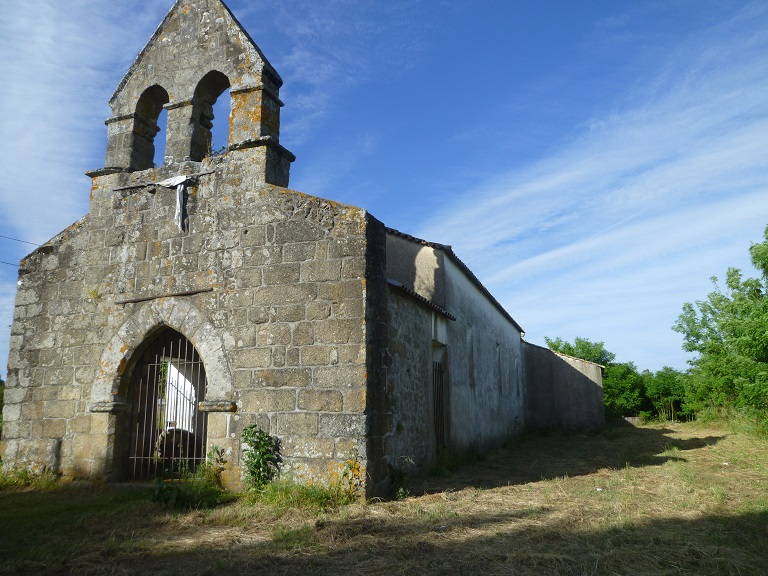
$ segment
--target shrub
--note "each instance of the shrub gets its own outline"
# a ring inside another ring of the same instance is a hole
[[[246,470],[246,484],[249,489],[261,490],[277,476],[282,461],[279,439],[268,434],[256,425],[250,425],[243,430],[241,437],[242,441],[246,446],[244,457],[244,462]]]

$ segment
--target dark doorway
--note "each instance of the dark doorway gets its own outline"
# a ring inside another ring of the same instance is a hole
[[[444,368],[442,362],[433,361],[433,398],[434,432],[437,454],[439,455],[446,449],[446,390],[444,374]]]
[[[192,473],[205,458],[207,415],[199,410],[199,403],[205,399],[206,381],[204,366],[197,351],[183,334],[167,327],[154,337],[139,359],[133,373],[128,393],[131,407],[125,463],[125,479],[129,481],[150,480],[156,478],[181,478],[188,473]]]

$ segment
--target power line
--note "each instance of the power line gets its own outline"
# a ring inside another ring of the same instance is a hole
[[[35,243],[24,240],[22,240],[2,235],[0,235],[0,238],[2,238],[14,241],[31,245],[35,246],[39,246],[41,245]]]
[[[17,267],[20,265],[16,264],[13,264],[8,262],[0,261],[0,264],[3,264],[15,267],[19,268]]]

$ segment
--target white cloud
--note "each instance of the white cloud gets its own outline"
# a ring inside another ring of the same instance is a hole
[[[107,102],[113,90],[172,2],[152,2],[145,0],[125,4],[102,0],[77,0],[65,3],[46,0],[27,0],[23,2],[6,2],[0,12],[0,60],[3,64],[3,81],[0,85],[0,117],[2,121],[0,156],[3,160],[3,179],[0,185],[0,234],[42,244],[87,212],[90,183],[82,172],[103,165],[107,131],[102,121],[110,114]],[[12,266],[0,265],[0,375],[5,373],[17,273]],[[0,239],[0,261],[16,262],[33,248]]]
[[[544,335],[602,340],[624,360],[635,360],[641,368],[659,369],[663,363],[684,367],[679,336],[669,330],[685,301],[705,297],[707,277],[723,273],[728,265],[746,266],[749,241],[760,241],[768,215],[768,39],[763,30],[767,10],[749,8],[731,20],[699,35],[670,54],[671,60],[624,99],[624,105],[588,122],[579,136],[558,152],[532,166],[489,180],[444,209],[424,226],[419,235],[453,245],[525,328],[533,341],[542,341]]]
[[[452,244],[537,342],[545,335],[602,339],[622,358],[654,369],[664,362],[680,366],[679,339],[669,328],[684,301],[705,296],[709,276],[732,264],[746,267],[748,242],[759,241],[768,211],[763,190],[768,179],[768,40],[765,30],[767,8],[755,3],[729,20],[673,44],[656,47],[645,66],[655,72],[637,80],[601,115],[584,119],[580,133],[553,155],[514,172],[492,175],[457,199],[454,192],[441,197],[446,207],[418,232],[424,237]],[[109,96],[173,1],[142,0],[119,4],[106,0],[30,0],[5,4],[0,12],[0,58],[5,76],[0,86],[0,156],[5,162],[0,194],[0,233],[40,243],[48,239],[87,212],[89,182],[82,172],[103,164]],[[451,3],[422,0],[377,1],[301,0],[267,3],[230,0],[229,5],[287,82],[281,94],[287,104],[281,139],[288,149],[322,135],[324,151],[304,178],[306,190],[339,199],[338,182],[379,145],[378,126],[366,126],[356,140],[329,141],[326,130],[319,129],[349,88],[360,82],[382,82],[419,61],[423,26],[440,25],[439,11],[451,10]],[[12,266],[0,268],[0,370],[4,370],[16,277]],[[596,27],[606,45],[635,38],[631,19],[616,15]],[[17,261],[28,249],[0,242],[0,260]],[[452,165],[431,180],[463,181],[460,169]],[[493,127],[494,140],[514,131],[502,122]],[[273,36],[263,44],[260,32]],[[535,100],[549,97],[543,89]]]

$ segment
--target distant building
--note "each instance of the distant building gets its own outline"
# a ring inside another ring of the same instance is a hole
[[[226,483],[237,487],[242,479],[240,432],[253,422],[280,439],[287,472],[300,480],[324,481],[340,471],[351,454],[362,464],[367,494],[385,493],[394,471],[420,473],[434,465],[439,452],[491,448],[528,427],[595,427],[604,424],[600,367],[524,343],[522,329],[447,246],[421,240],[386,227],[364,210],[287,189],[293,155],[279,143],[281,78],[221,0],[178,0],[110,98],[106,167],[91,173],[90,212],[23,260],[20,267],[3,415],[2,464],[53,469],[68,476],[123,481],[142,480],[199,463],[214,446],[222,449],[227,457]],[[211,156],[212,106],[227,89],[231,100],[228,151]],[[167,110],[165,165],[153,167],[160,111]]]

